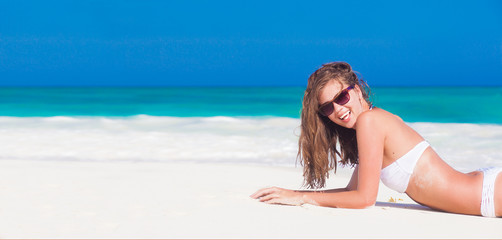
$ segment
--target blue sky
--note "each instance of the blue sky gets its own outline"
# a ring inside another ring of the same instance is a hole
[[[75,1],[0,1],[0,86],[278,86],[305,86],[307,77],[323,63],[333,61],[347,61],[373,86],[502,86],[502,1],[244,1],[87,1],[83,0]]]

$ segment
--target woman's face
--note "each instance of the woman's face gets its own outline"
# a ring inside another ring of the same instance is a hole
[[[363,99],[359,88],[357,85],[352,89],[348,91],[350,98],[348,102],[342,105],[337,104],[332,102],[333,98],[339,95],[342,90],[343,90],[350,86],[337,80],[331,80],[321,91],[319,97],[319,101],[320,105],[329,102],[334,105],[334,110],[328,117],[331,121],[343,127],[350,128],[354,128],[356,123],[357,118],[359,114],[363,112],[363,102],[366,103]]]

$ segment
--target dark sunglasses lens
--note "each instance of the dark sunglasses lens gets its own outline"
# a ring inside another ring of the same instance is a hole
[[[319,111],[320,111],[320,113],[324,116],[328,116],[333,112],[334,108],[332,103],[330,101],[330,103],[325,105],[321,107]]]
[[[338,97],[334,100],[335,103],[339,105],[343,105],[345,104],[350,100],[350,96],[348,91],[344,90],[345,91],[342,91]]]

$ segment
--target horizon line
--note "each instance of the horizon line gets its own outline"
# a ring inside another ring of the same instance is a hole
[[[306,85],[0,85],[0,88],[227,88],[264,88],[271,87],[269,88],[292,87],[301,87],[305,89]],[[437,88],[446,87],[502,87],[502,84],[498,85],[493,84],[479,85],[469,85],[465,84],[461,85],[398,85],[378,84],[370,86],[370,88],[378,87],[393,88],[404,88],[439,87]]]

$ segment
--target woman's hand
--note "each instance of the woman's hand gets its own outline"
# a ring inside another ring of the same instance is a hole
[[[259,190],[255,193],[250,196],[252,198],[257,199],[263,202],[271,204],[294,205],[299,206],[305,203],[302,193],[296,191],[284,189],[276,187],[269,187],[271,188],[266,188]]]

